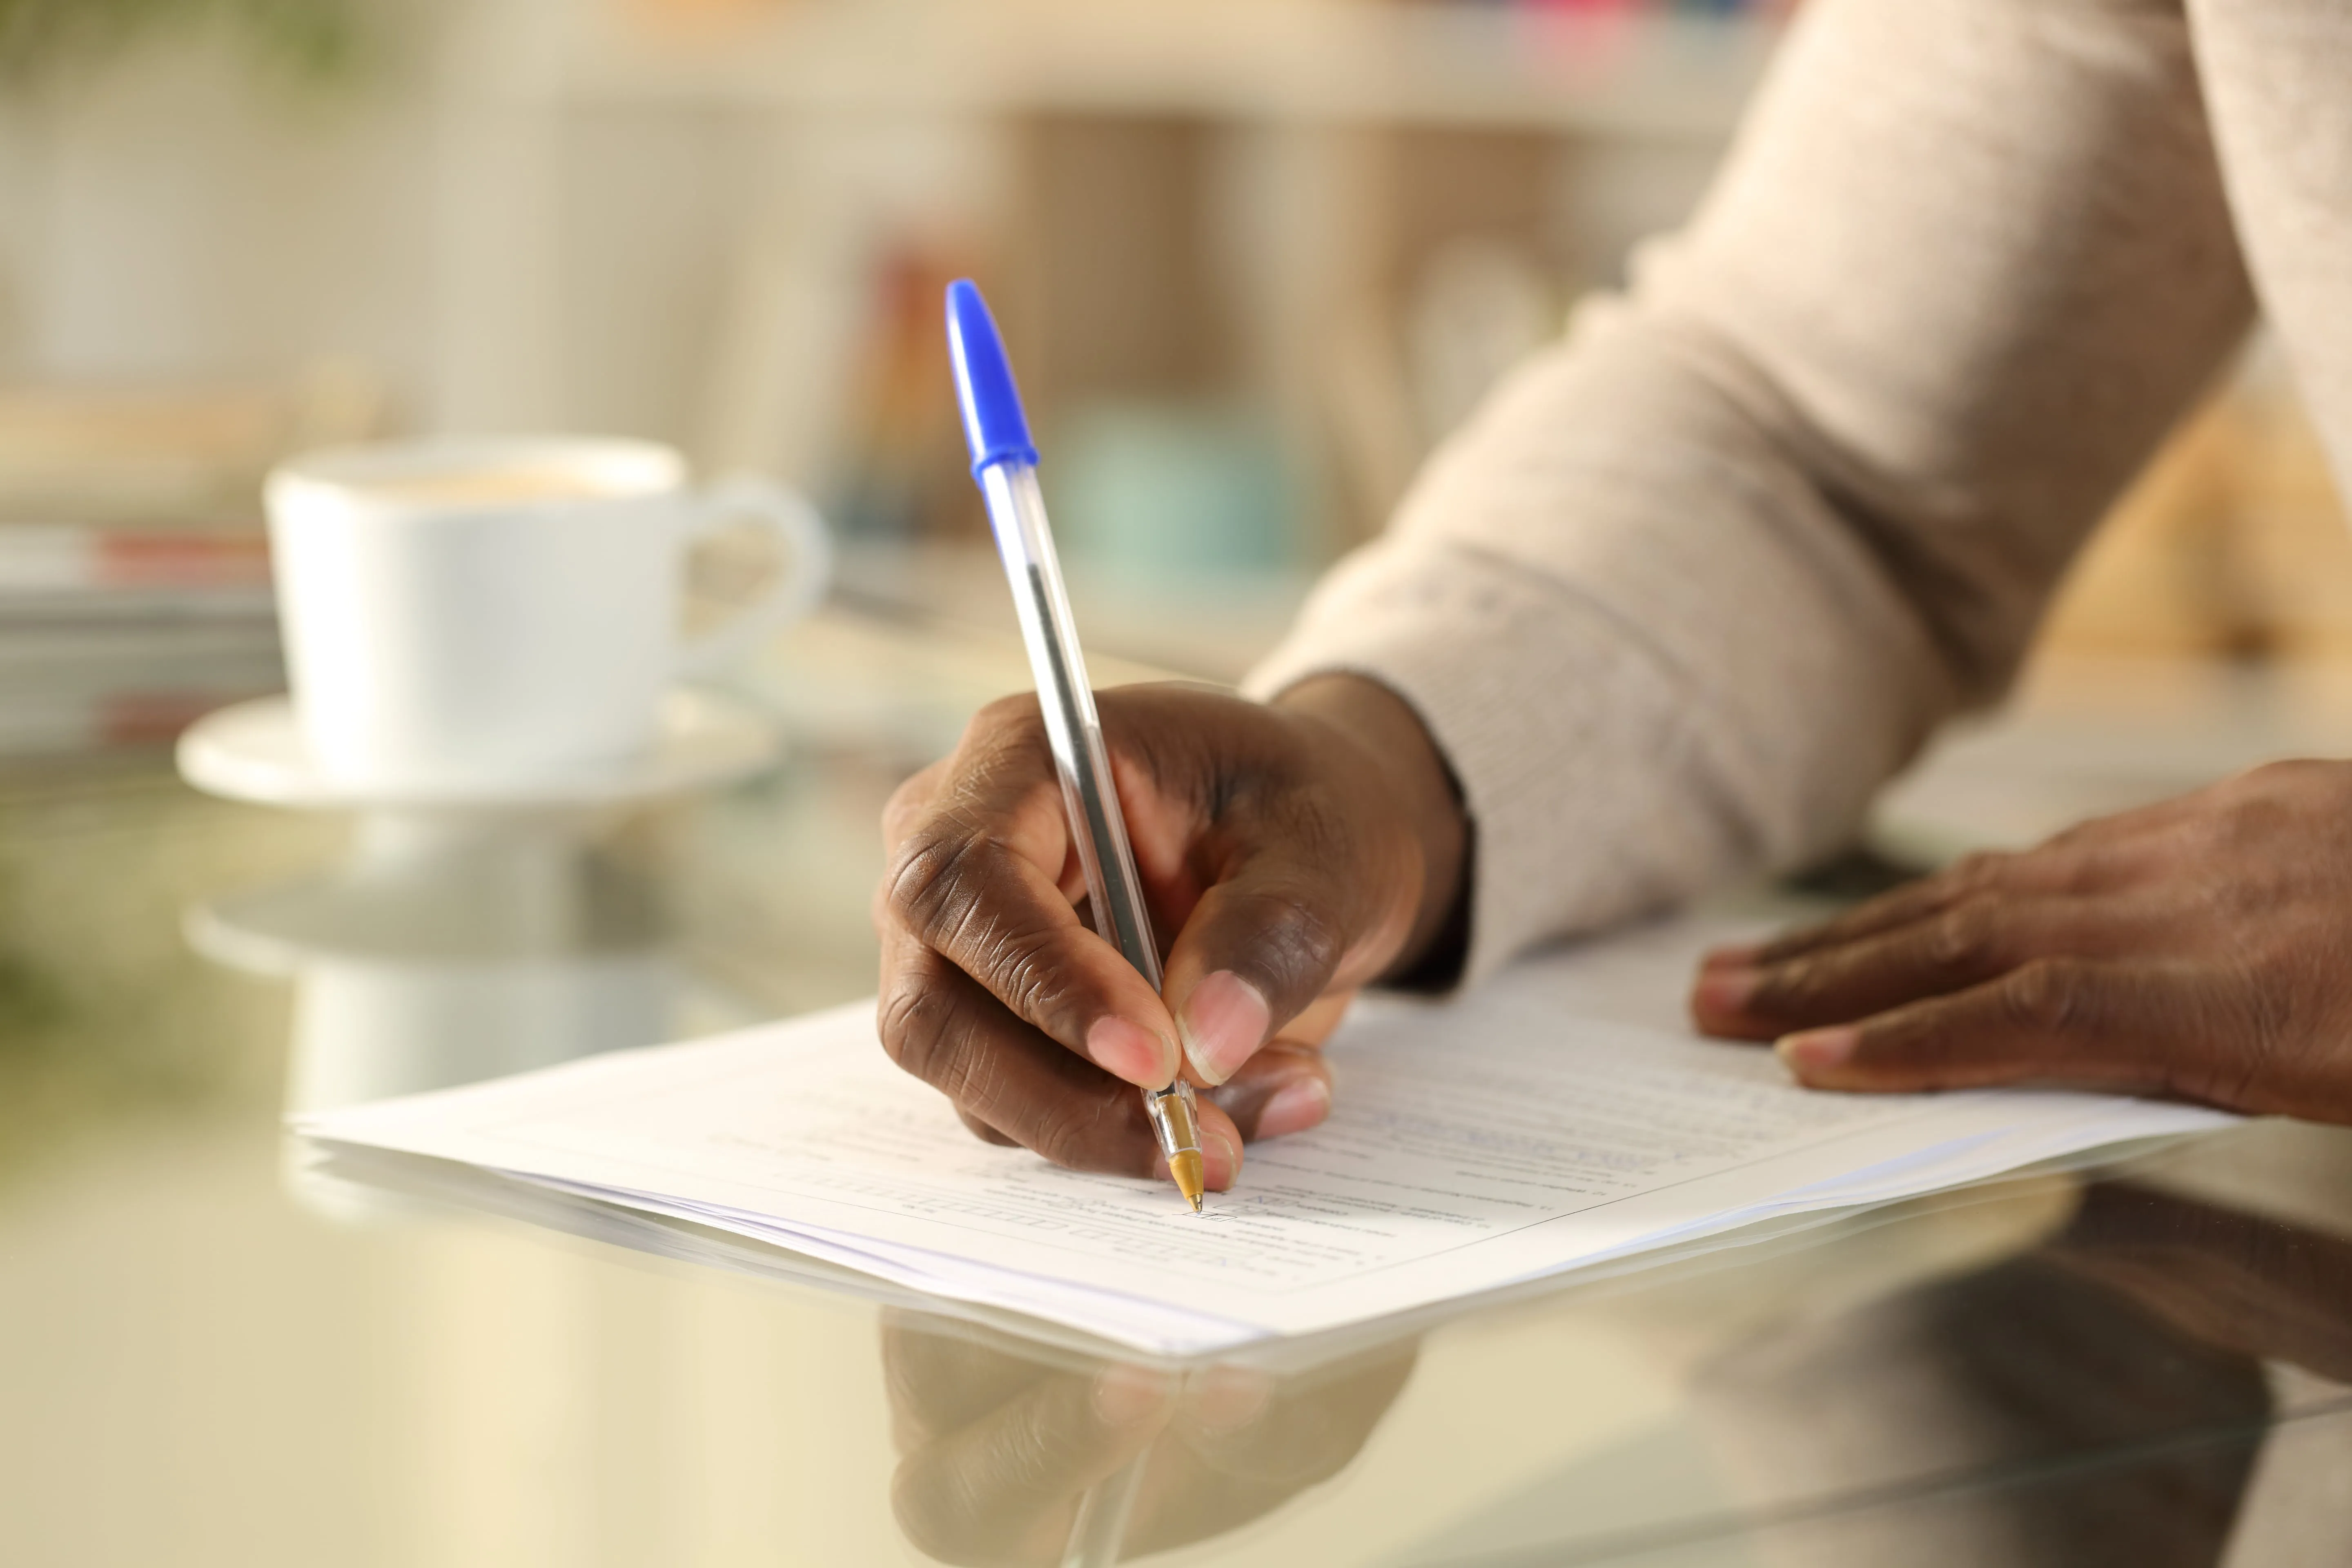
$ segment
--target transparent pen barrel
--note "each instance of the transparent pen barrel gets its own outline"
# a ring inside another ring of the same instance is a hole
[[[1200,1152],[1197,1104],[1192,1086],[1179,1077],[1167,1089],[1146,1092],[1146,1106],[1162,1155],[1172,1161],[1181,1154]]]
[[[981,477],[991,523],[1011,584],[1088,894],[1095,931],[1114,943],[1157,992],[1162,984],[1161,969],[1034,468],[1010,462],[992,465]]]

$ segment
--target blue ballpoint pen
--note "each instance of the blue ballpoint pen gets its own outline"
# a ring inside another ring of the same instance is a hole
[[[1164,984],[1160,964],[1035,473],[1038,460],[1001,338],[981,293],[971,282],[960,279],[947,290],[947,325],[959,395],[977,480],[1014,599],[1097,931],[1110,941],[1157,992]],[[1163,1088],[1143,1089],[1145,1108],[1171,1173],[1196,1214],[1201,1209],[1205,1179],[1193,1089],[1179,1077]]]

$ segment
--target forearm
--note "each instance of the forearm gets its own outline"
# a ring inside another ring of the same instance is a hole
[[[2250,310],[2178,20],[2058,0],[1818,0],[1692,231],[1649,259],[1631,299],[1589,313],[1571,342],[1521,371],[1429,466],[1386,538],[1338,570],[1248,689],[1265,696],[1337,670],[1379,682],[1423,719],[1462,790],[1483,865],[1470,868],[1474,973],[1532,942],[1619,921],[1737,873],[1832,848],[1941,716],[2000,690],[2080,537],[2233,344]]]

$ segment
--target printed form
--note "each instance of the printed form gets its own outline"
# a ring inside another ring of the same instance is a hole
[[[1780,1215],[1915,1194],[2091,1148],[2228,1124],[2221,1112],[2100,1095],[2022,1090],[1885,1098],[1820,1094],[1793,1088],[1769,1052],[1575,1016],[1580,977],[1572,960],[1523,965],[1462,1002],[1363,1004],[1330,1046],[1339,1087],[1330,1120],[1313,1131],[1251,1148],[1239,1185],[1193,1216],[1167,1184],[1072,1173],[972,1138],[936,1092],[899,1072],[879,1049],[871,1002],[709,1040],[603,1056],[499,1081],[307,1117],[295,1125],[313,1139],[450,1159],[586,1195],[726,1229],[954,1299],[1030,1313],[1150,1351],[1182,1354],[1360,1322]]]

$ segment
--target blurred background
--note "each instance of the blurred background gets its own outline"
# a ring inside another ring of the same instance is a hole
[[[1004,318],[1039,421],[1087,631],[1108,651],[1230,679],[1271,640],[1312,572],[1377,527],[1424,452],[1508,363],[1556,331],[1577,294],[1617,279],[1636,239],[1675,222],[1703,186],[1780,26],[1771,5],[1412,4],[1338,0],[0,0],[0,611],[26,658],[50,666],[0,707],[0,748],[152,747],[205,706],[274,684],[256,481],[278,454],[317,441],[457,429],[561,429],[641,435],[681,445],[706,473],[752,468],[804,489],[847,546],[842,595],[1002,626],[1004,610],[956,424],[937,304],[949,278],[979,276]],[[68,656],[88,671],[68,697],[52,661]]]
[[[1679,220],[1702,190],[1784,20],[1781,5],[1677,0],[0,0],[0,751],[155,746],[204,707],[276,684],[256,480],[287,449],[354,437],[467,429],[562,429],[644,435],[683,446],[706,472],[761,470],[809,492],[847,545],[843,595],[996,625],[1003,612],[956,427],[936,309],[945,279],[975,274],[998,301],[1037,410],[1083,618],[1105,650],[1229,679],[1270,642],[1312,573],[1377,528],[1423,455],[1510,363],[1555,332],[1578,295],[1618,282],[1634,244]],[[2053,645],[2094,653],[2323,660],[2352,655],[2352,546],[2291,393],[2260,346],[2084,562],[2052,625]]]

